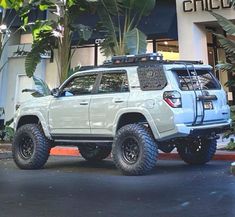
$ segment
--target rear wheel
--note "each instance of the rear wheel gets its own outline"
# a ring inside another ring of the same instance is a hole
[[[47,161],[49,156],[50,150],[50,145],[49,141],[45,136],[39,124],[27,124],[22,126],[16,131],[16,133],[14,137],[12,148],[13,158],[17,166],[22,169],[38,169],[42,168]]]
[[[158,153],[157,146],[155,141],[151,133],[148,128],[142,125],[136,124],[130,124],[120,128],[114,140],[112,153],[114,162],[119,170],[121,170],[123,174],[128,175],[143,175],[151,170],[155,167],[157,159]]]
[[[204,164],[210,161],[213,157],[216,151],[217,143],[216,139],[196,138],[197,139],[193,139],[187,144],[183,145],[179,145],[177,148],[177,150],[180,156],[185,162],[189,164],[193,164],[197,165]]]
[[[98,146],[95,144],[85,144],[87,145],[80,146],[79,149],[81,156],[88,161],[93,161],[91,162],[100,161],[106,158],[110,155],[112,147],[111,146]]]

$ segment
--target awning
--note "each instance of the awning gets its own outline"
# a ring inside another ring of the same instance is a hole
[[[139,27],[148,37],[148,39],[171,39],[176,40],[178,39],[177,20],[176,5],[176,1],[174,0],[156,0],[156,4],[155,8],[152,12],[148,17],[143,17],[143,18],[139,26]]]
[[[176,4],[175,0],[156,0],[156,4],[155,8],[149,16],[143,17],[138,27],[142,31],[147,35],[148,39],[165,39],[176,40],[178,39]],[[78,17],[76,21],[78,23],[89,26],[94,29],[95,29],[96,25],[99,20],[98,15],[84,14]],[[95,31],[89,41],[89,43],[94,44],[96,39],[100,39],[104,38],[105,33],[99,32],[100,31]],[[73,38],[73,44],[75,44],[78,39],[78,35],[75,34]]]

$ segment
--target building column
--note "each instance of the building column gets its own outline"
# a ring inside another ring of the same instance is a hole
[[[182,60],[202,60],[204,64],[208,64],[208,54],[207,43],[206,30],[204,26],[195,24],[187,25],[187,28],[185,28],[183,23],[183,25],[179,25],[178,30],[179,28],[178,35],[179,48],[180,58]]]

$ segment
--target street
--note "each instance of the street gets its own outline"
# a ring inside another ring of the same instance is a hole
[[[0,217],[50,217],[54,216],[59,217],[117,217],[200,217],[235,217],[235,177],[230,174],[229,170],[231,162],[227,161],[211,161],[207,166],[188,166],[183,161],[163,160],[159,160],[156,168],[149,174],[145,176],[131,177],[121,175],[110,159],[98,164],[92,164],[85,161],[81,158],[71,157],[51,157],[43,170],[31,171],[24,171],[17,168],[11,159],[4,159],[0,160]]]

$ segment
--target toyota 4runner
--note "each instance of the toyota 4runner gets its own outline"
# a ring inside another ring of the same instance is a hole
[[[204,164],[211,160],[216,150],[217,140],[217,134],[230,127],[231,121],[229,107],[227,103],[226,94],[212,72],[212,67],[195,61],[164,61],[160,54],[148,54],[144,55],[112,57],[112,61],[106,63],[102,66],[75,73],[58,88],[53,90],[51,96],[36,98],[21,105],[17,111],[14,122],[16,132],[13,143],[13,157],[16,164],[23,169],[41,169],[47,161],[51,147],[59,145],[73,145],[78,147],[82,157],[89,161],[99,161],[108,157],[111,153],[115,164],[125,175],[141,175],[151,170],[156,164],[158,156],[158,149],[169,154],[175,147],[181,158],[189,164]]]

